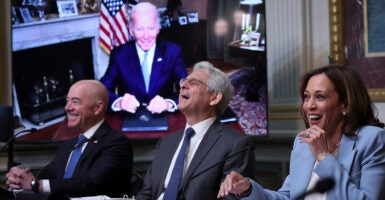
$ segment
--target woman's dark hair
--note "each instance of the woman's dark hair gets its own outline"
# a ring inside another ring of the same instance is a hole
[[[339,96],[339,101],[346,104],[347,113],[345,117],[345,123],[342,128],[343,134],[352,134],[359,128],[365,125],[371,125],[383,128],[385,123],[380,122],[377,116],[377,111],[373,104],[366,87],[363,81],[357,72],[346,66],[335,64],[317,68],[304,74],[299,84],[299,88],[302,101],[301,106],[301,114],[307,128],[310,127],[306,117],[303,112],[302,107],[304,100],[304,92],[307,86],[309,80],[312,76],[324,73],[333,84]]]

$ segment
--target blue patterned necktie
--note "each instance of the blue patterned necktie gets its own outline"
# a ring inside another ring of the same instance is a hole
[[[148,53],[146,51],[144,54],[143,60],[141,65],[142,69],[143,76],[145,83],[146,92],[148,93],[149,87],[149,83],[150,75],[148,67],[147,57]]]
[[[71,178],[73,174],[73,173],[81,155],[82,151],[82,145],[86,140],[88,138],[84,137],[86,136],[80,135],[74,149],[73,148],[72,154],[67,166],[65,173],[63,177],[64,179]]]
[[[177,198],[178,190],[180,181],[182,178],[185,156],[187,148],[189,145],[190,139],[194,134],[195,133],[193,129],[192,128],[188,128],[185,133],[185,135],[182,146],[177,157],[171,176],[167,187],[164,194],[163,200],[176,200]]]

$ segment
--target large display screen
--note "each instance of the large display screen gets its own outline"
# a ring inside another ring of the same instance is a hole
[[[37,133],[23,135],[20,140],[62,140],[77,136],[76,131],[67,128],[64,109],[66,92],[75,80],[100,78],[103,72],[98,65],[99,56],[95,52],[95,48],[100,48],[97,43],[97,39],[90,36],[85,36],[81,38],[63,34],[53,43],[47,44],[47,41],[51,41],[54,33],[47,30],[39,35],[33,34],[44,25],[73,20],[89,15],[95,17],[95,13],[80,13],[80,8],[78,15],[73,15],[62,18],[58,15],[56,1],[47,0],[43,9],[31,1],[12,0],[12,27],[13,37],[12,63],[13,77],[14,112],[18,120],[15,129],[24,129],[37,128]],[[207,15],[207,19],[193,20],[180,24],[178,20],[170,21],[170,26],[163,27],[159,36],[163,38],[179,44],[182,48],[184,59],[189,70],[194,62],[206,59],[228,74],[235,88],[233,96],[229,106],[232,116],[223,122],[249,135],[258,136],[267,136],[268,132],[267,124],[267,81],[265,31],[264,5],[262,1],[255,2],[251,4],[237,4],[221,14],[217,13],[214,15],[228,15],[220,17]],[[156,139],[184,127],[185,121],[183,114],[178,112],[169,115],[169,129],[159,131],[130,131],[124,132],[128,137],[136,139]],[[123,113],[108,113],[106,119],[114,128],[121,130]],[[210,53],[213,48],[225,52],[225,56],[218,58],[212,58]],[[15,38],[31,39],[34,43],[15,43]],[[194,13],[197,19],[199,12],[189,11],[185,13],[187,20],[190,13]],[[213,44],[212,37],[223,42]],[[197,37],[188,36],[203,35],[208,37],[198,36],[199,41],[195,41]],[[208,48],[200,48],[208,43]],[[42,18],[41,8],[45,11]],[[194,40],[186,40],[186,36]],[[208,9],[215,9],[208,5]],[[35,43],[41,41],[41,45]]]

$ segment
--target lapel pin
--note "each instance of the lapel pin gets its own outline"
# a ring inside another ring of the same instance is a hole
[[[162,60],[162,58],[160,56],[157,60],[157,62],[161,62]]]
[[[96,144],[98,143],[98,140],[94,140],[93,143]]]

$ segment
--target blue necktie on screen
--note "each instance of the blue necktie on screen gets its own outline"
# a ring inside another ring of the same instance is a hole
[[[178,190],[180,181],[182,178],[185,156],[187,148],[189,145],[190,139],[194,134],[195,133],[193,129],[192,128],[188,128],[185,133],[185,135],[182,146],[177,157],[171,176],[167,187],[164,194],[163,200],[176,200],[177,198]]]
[[[143,78],[144,78],[146,91],[148,94],[149,84],[150,74],[149,72],[147,58],[148,53],[146,52],[145,51],[144,55],[141,67],[142,67]]]
[[[74,149],[73,149],[71,157],[68,163],[68,164],[67,168],[63,177],[64,179],[72,177],[73,173],[81,155],[82,151],[82,145],[87,138],[85,136],[81,135],[80,135]]]

